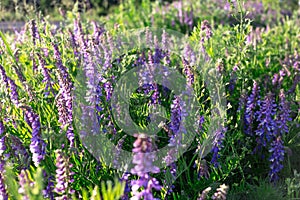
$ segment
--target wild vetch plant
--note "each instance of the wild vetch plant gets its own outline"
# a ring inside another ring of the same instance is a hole
[[[139,1],[130,0],[121,3],[110,10],[108,15],[97,18],[78,12],[78,4],[74,5],[73,11],[66,10],[58,23],[53,24],[53,20],[40,14],[26,22],[22,29],[0,34],[0,199],[192,199],[224,199],[234,197],[248,199],[257,192],[262,199],[268,199],[267,194],[262,192],[264,185],[274,195],[283,193],[284,198],[297,198],[297,174],[291,174],[295,170],[300,171],[295,158],[299,157],[300,63],[299,8],[291,3],[263,1],[198,1],[194,0],[165,2]],[[282,186],[283,179],[287,184]]]

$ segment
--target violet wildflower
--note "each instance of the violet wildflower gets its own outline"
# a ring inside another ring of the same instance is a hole
[[[110,100],[112,96],[113,90],[113,86],[111,81],[103,79],[103,86],[106,93],[106,101],[110,101]]]
[[[44,57],[49,57],[49,49],[47,48],[42,48],[43,53]]]
[[[171,115],[170,119],[171,123],[170,124],[170,128],[174,135],[175,134],[179,131],[179,130],[181,122],[181,115],[180,98],[178,97],[174,97],[176,98],[172,101],[171,108]]]
[[[19,96],[17,91],[17,87],[14,81],[9,78],[7,78],[10,88],[11,92],[10,90],[10,97],[12,102],[17,106],[19,105]]]
[[[196,57],[195,53],[189,44],[188,44],[186,45],[185,46],[183,51],[184,55],[184,58],[182,58],[182,61],[186,60],[185,61],[186,63],[183,62],[183,64],[189,65],[193,66],[194,65],[196,61]]]
[[[300,61],[295,61],[293,65],[293,68],[298,71],[300,71]]]
[[[208,196],[208,194],[211,190],[211,187],[209,187],[204,190],[202,192],[199,196],[200,197],[196,199],[198,200],[207,200]]]
[[[75,40],[73,41],[77,41],[76,42],[80,40],[80,34],[83,33],[82,28],[80,21],[81,20],[75,19],[73,23],[74,29],[74,31],[73,29]]]
[[[137,139],[134,143],[133,153],[134,153],[133,159],[133,163],[136,164],[134,168],[131,171],[132,174],[135,174],[139,176],[139,178],[140,179],[131,181],[132,190],[133,196],[131,199],[135,199],[138,200],[142,198],[151,200],[154,199],[152,192],[152,189],[161,190],[161,187],[156,179],[151,177],[148,172],[154,173],[158,173],[160,171],[158,167],[154,166],[153,163],[155,156],[153,152],[153,148],[151,139],[147,137],[147,136],[143,134],[138,134],[140,135],[136,135]],[[144,188],[140,191],[139,190],[140,188]]]
[[[174,165],[174,164],[176,160],[178,152],[178,149],[176,148],[172,148],[166,153],[168,154],[164,157],[163,161],[164,159],[164,163],[166,163],[166,165],[171,167],[172,168],[176,167]],[[172,143],[168,145],[172,147],[174,146],[176,146]]]
[[[252,135],[252,128],[255,116],[254,114],[255,110],[256,106],[257,108],[257,103],[260,97],[259,94],[259,89],[260,89],[257,82],[255,80],[253,84],[252,92],[250,95],[247,99],[245,110],[244,118],[245,120],[245,133],[249,135]]]
[[[73,50],[75,57],[78,57],[79,53],[77,49],[77,45],[74,34],[73,34],[71,30],[68,30],[69,35],[69,39],[71,46],[73,49]]]
[[[233,72],[235,72],[239,69],[238,65],[234,65],[233,70],[232,68]]]
[[[45,189],[43,190],[43,194],[44,198],[51,199],[49,200],[54,200],[54,196],[53,192],[54,184],[53,177],[51,176],[49,177],[48,178],[46,173],[45,170],[43,174],[45,179],[47,179],[47,185]]]
[[[279,78],[278,83],[281,84],[283,80],[286,75],[286,74],[285,70],[280,70],[279,73]]]
[[[288,103],[286,100],[285,96],[284,91],[283,89],[280,90],[279,101],[280,99],[279,105],[279,109],[278,107],[279,112],[277,115],[277,125],[280,135],[283,136],[283,134],[288,133],[288,122],[292,120],[290,116],[290,112],[291,112],[289,108]]]
[[[208,21],[206,20],[204,20],[201,24],[201,29],[203,35],[204,34],[201,38],[201,42],[203,43],[208,40],[212,37],[212,29]]]
[[[18,190],[18,193],[22,195],[22,200],[29,200],[28,192],[29,188],[29,187],[33,185],[33,182],[30,181],[28,175],[28,171],[23,169],[22,169],[18,177],[19,179],[19,186],[20,186]]]
[[[194,20],[193,22],[194,14],[193,16],[193,11],[192,8],[189,12],[187,11],[184,12],[184,24],[186,25],[191,29],[193,28]]]
[[[216,132],[214,137],[213,146],[211,151],[213,154],[211,161],[212,165],[213,163],[215,167],[219,167],[220,165],[218,161],[219,156],[220,157],[219,153],[221,149],[223,146],[223,140],[225,137],[226,128],[219,128]]]
[[[276,85],[278,81],[279,77],[279,76],[276,72],[273,76],[272,83],[274,85]]]
[[[259,136],[262,145],[266,147],[266,142],[269,142],[276,134],[276,130],[277,128],[276,123],[274,117],[276,113],[276,109],[277,105],[276,106],[274,98],[272,94],[273,93],[268,93],[265,97],[263,101],[259,101],[259,105],[260,109],[256,113],[259,124],[256,131],[256,135]]]
[[[96,21],[92,21],[93,31],[93,39],[96,45],[97,44],[99,43],[99,38],[102,34],[104,32],[103,28],[99,27],[98,23]]]
[[[59,121],[61,124],[61,130],[68,126],[67,133],[67,137],[70,143],[70,147],[74,147],[74,139],[75,137],[73,131],[72,124],[73,120],[72,101],[73,100],[71,94],[73,88],[73,84],[65,66],[62,63],[61,55],[58,48],[57,44],[52,43],[52,45],[54,49],[54,56],[56,61],[56,65],[59,71],[58,72],[58,77],[60,89],[60,94],[58,98],[56,106],[58,107],[59,115]]]
[[[1,166],[0,177],[0,199],[4,200],[8,200],[8,195],[6,187],[4,180],[4,176],[3,173],[4,175],[4,171]]]
[[[183,4],[182,0],[181,0],[178,2],[174,3],[174,7],[178,10],[177,16],[180,23],[181,24],[183,24],[183,5],[181,4]]]
[[[124,172],[120,181],[125,182],[125,187],[124,192],[121,198],[121,200],[129,200],[129,197],[128,197],[131,190],[130,189],[130,181],[129,179],[130,173],[126,172],[125,173]]]
[[[72,177],[74,173],[71,170],[72,165],[70,165],[69,160],[62,151],[63,150],[57,150],[55,151],[56,155],[56,168],[57,166],[56,173],[56,184],[54,190],[60,197],[58,199],[68,200],[71,199],[71,196],[74,192],[70,185],[73,181],[73,177]]]
[[[19,79],[20,80],[22,85],[24,86],[26,91],[28,94],[31,100],[32,98],[33,100],[33,94],[29,86],[26,82],[26,80],[24,76],[20,70],[17,66],[14,65],[12,66]]]
[[[9,88],[9,85],[8,78],[5,71],[4,67],[0,64],[0,73],[2,80],[4,83],[7,89]]]
[[[41,129],[40,125],[39,116],[32,111],[31,109],[27,109],[25,112],[26,120],[29,126],[31,127],[32,131],[32,135],[30,147],[30,151],[32,152],[32,159],[34,163],[34,164],[37,168],[38,166],[42,160],[44,160],[45,155],[45,151],[46,145],[41,136],[40,128]]]
[[[284,150],[283,141],[281,140],[281,136],[279,136],[271,143],[271,147],[269,151],[271,154],[269,161],[271,162],[270,166],[270,170],[271,169],[269,173],[270,179],[272,181],[277,181],[278,179],[278,173],[282,170],[283,166],[282,161],[283,163],[284,157]]]
[[[300,82],[300,74],[296,74],[293,79],[293,83],[291,87],[288,91],[289,94],[291,94],[295,93],[295,91]]]
[[[198,176],[198,180],[200,180],[201,177],[203,177],[207,179],[208,179],[210,175],[206,160],[204,159],[199,161],[198,158],[195,162],[194,167],[197,167]]]
[[[230,94],[233,94],[234,90],[236,85],[237,77],[236,71],[238,70],[238,65],[234,65],[234,66],[231,73],[230,74],[230,78],[228,88]]]
[[[0,138],[1,136],[0,143],[0,198],[4,200],[7,200],[8,198],[8,196],[5,183],[4,182],[4,168],[5,162],[3,158],[3,154],[6,149],[5,140],[5,136],[3,136],[4,134],[5,128],[4,130],[4,125],[0,119]]]
[[[183,71],[187,78],[187,84],[188,86],[192,86],[192,85],[194,82],[194,75],[192,70],[188,63],[185,59],[182,59],[184,69],[183,67]]]
[[[45,93],[44,93],[46,97],[49,95],[51,89],[52,94],[55,95],[55,93],[53,87],[52,87],[53,85],[49,70],[45,66],[45,61],[39,53],[37,53],[38,58],[39,62],[39,65],[42,71],[43,77],[44,77],[42,82],[45,83],[46,83],[45,89]]]
[[[98,76],[96,72],[96,62],[92,54],[95,50],[93,43],[90,41],[85,40],[84,35],[81,29],[80,28],[80,32],[76,35],[78,35],[79,39],[77,42],[79,43],[80,51],[81,49],[80,53],[82,56],[81,60],[82,60],[83,67],[86,79],[87,87],[86,98],[89,103],[93,104],[95,101],[96,84],[98,84],[96,77]],[[99,74],[100,78],[98,79],[102,79],[102,75]],[[93,46],[90,49],[89,46]]]
[[[31,30],[30,28],[32,38],[33,44],[36,45],[36,40],[39,39],[39,34],[37,28],[36,22],[35,20],[31,20],[30,26]]]
[[[28,168],[28,167],[30,164],[30,156],[20,139],[18,137],[11,135],[10,134],[8,139],[10,140],[9,143],[11,144],[10,147],[13,153],[14,154],[10,157],[14,159],[15,163],[16,162],[19,164],[20,168]]]
[[[4,67],[0,64],[0,74],[5,85],[7,90],[10,90],[9,94],[10,96],[11,101],[17,106],[19,105],[19,96],[17,91],[17,87],[14,81],[9,78],[6,74]]]
[[[4,126],[3,122],[0,120],[0,138],[1,136],[0,141],[0,156],[2,156],[2,155],[5,151],[6,150],[5,139],[6,138],[4,134],[5,129]]]
[[[169,142],[169,146],[180,146],[182,141],[183,134],[186,134],[186,127],[185,127],[183,122],[184,122],[187,115],[186,105],[184,101],[181,100],[181,97],[177,96],[175,96],[175,98],[172,103],[171,105],[170,130],[172,131],[173,135],[172,134]]]
[[[60,51],[59,50],[58,45],[54,43],[52,43],[52,45],[54,52],[54,58],[56,61],[56,67],[58,68],[60,77],[59,82],[59,83],[61,87],[65,87],[71,85],[70,79],[69,75],[67,71],[67,68],[63,65]]]
[[[223,184],[219,186],[220,187],[216,189],[218,190],[213,194],[212,199],[213,200],[226,200],[227,198],[227,196],[226,198],[229,187],[224,184]]]

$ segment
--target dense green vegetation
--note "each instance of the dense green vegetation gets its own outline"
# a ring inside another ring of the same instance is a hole
[[[0,33],[0,199],[156,199],[300,199],[300,162],[300,114],[300,50],[300,9],[297,1],[250,1],[194,0],[167,2],[146,0],[142,1],[129,0],[117,3],[109,9],[106,1],[90,1],[90,7],[67,1],[58,1],[48,6],[48,1],[40,1],[37,9],[35,2],[12,4],[7,1],[1,1],[1,9],[6,11],[1,20],[23,20],[27,23],[20,31]],[[158,133],[154,136],[129,133],[118,121],[126,120],[121,109],[114,104],[116,90],[128,104],[128,113],[138,130],[145,130],[152,121],[152,111],[160,105],[165,108],[160,120]],[[136,69],[143,69],[125,83],[128,88],[134,80],[139,80],[139,87],[128,95],[127,87],[118,88],[118,82],[129,72]],[[184,103],[186,96],[175,93],[177,88],[185,88],[184,95],[190,95],[192,90],[199,107],[193,108]],[[154,82],[155,70],[164,68],[163,81],[170,81],[173,88]],[[184,144],[185,139],[190,135],[194,136],[179,159],[172,160]],[[167,152],[169,157],[162,161],[158,150],[168,146],[175,147]],[[171,71],[176,71],[185,81],[169,80]],[[101,150],[112,153],[114,159],[110,165],[105,162],[105,154]],[[115,145],[111,150],[99,145],[106,139]],[[132,158],[128,165],[122,152],[132,152]],[[95,123],[89,122],[91,115],[96,117]],[[168,166],[160,166],[164,161]],[[13,9],[19,12],[8,13]],[[175,42],[180,37],[180,43]],[[154,156],[149,154],[156,151]]]

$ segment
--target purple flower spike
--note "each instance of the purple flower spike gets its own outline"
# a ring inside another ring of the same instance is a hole
[[[4,182],[4,177],[3,175],[4,171],[5,170],[1,169],[0,174],[0,199],[4,200],[8,200],[8,196],[5,183]]]
[[[133,162],[136,166],[130,172],[139,176],[139,179],[131,181],[132,191],[133,197],[130,199],[137,199],[135,200],[144,199],[151,200],[155,199],[152,193],[152,189],[161,190],[161,187],[158,181],[150,176],[149,172],[155,173],[159,173],[159,168],[153,165],[153,163],[155,156],[153,152],[153,148],[151,139],[147,137],[147,136],[143,134],[138,134],[140,135],[136,135],[137,139],[134,143],[133,154],[134,152]],[[144,188],[141,191],[140,188]]]
[[[51,200],[54,200],[53,188],[54,186],[53,178],[52,176],[48,177],[46,172],[44,170],[43,173],[44,179],[47,179],[47,185],[45,189],[43,190],[43,194],[44,198],[47,198]]]
[[[290,112],[291,112],[289,108],[288,103],[286,100],[285,96],[284,91],[283,89],[280,90],[279,101],[280,99],[279,106],[279,112],[277,116],[277,123],[278,129],[280,133],[281,136],[283,136],[283,134],[288,133],[288,122],[293,120],[292,119],[290,116]]]
[[[204,20],[201,24],[201,30],[204,34],[205,32],[205,36],[202,37],[201,40],[202,43],[206,41],[207,40],[209,40],[212,36],[212,29],[208,21],[206,20]]]
[[[215,137],[213,143],[213,147],[211,151],[213,153],[213,157],[212,158],[211,163],[214,164],[215,167],[219,167],[220,165],[218,161],[219,156],[220,157],[219,153],[221,149],[223,146],[223,140],[225,137],[224,133],[226,132],[226,128],[221,128],[223,129],[218,129],[215,134]]]
[[[270,163],[271,162],[269,175],[272,182],[276,181],[279,179],[278,174],[282,169],[283,168],[283,164],[282,163],[284,159],[284,150],[283,141],[282,141],[280,136],[279,136],[271,143],[271,147],[269,151],[271,153],[271,157],[269,159]]]
[[[256,131],[256,134],[260,139],[263,146],[266,146],[266,142],[269,142],[276,134],[277,129],[275,120],[274,119],[276,112],[277,104],[276,106],[274,98],[272,94],[273,93],[269,93],[265,96],[264,100],[259,102],[259,104],[260,110],[256,112],[257,118],[257,120],[259,123],[258,127]]]
[[[32,38],[33,44],[36,45],[36,40],[38,40],[40,38],[39,35],[37,28],[36,22],[35,20],[31,20],[30,27],[31,25],[31,30],[30,28]]]
[[[175,97],[175,98],[172,103],[171,108],[171,117],[170,122],[171,120],[170,129],[172,130],[173,134],[176,134],[179,130],[180,125],[181,121],[181,112],[180,101],[179,97]]]
[[[70,147],[74,147],[74,135],[72,125],[73,120],[72,105],[72,97],[71,93],[73,89],[73,84],[65,66],[63,65],[60,52],[59,51],[57,44],[52,43],[52,44],[54,51],[54,56],[56,60],[56,65],[58,69],[58,80],[60,88],[60,93],[62,93],[58,96],[56,105],[58,109],[59,115],[59,121],[61,124],[61,128],[62,130],[67,127],[68,127],[67,133],[67,137],[70,143]]]
[[[41,161],[44,160],[45,154],[46,145],[44,141],[42,140],[40,130],[40,126],[39,116],[32,111],[31,109],[28,109],[25,111],[26,121],[31,128],[32,128],[32,135],[30,147],[30,151],[32,152],[32,159],[36,167],[38,167]]]
[[[8,81],[10,88],[11,92],[10,90],[10,97],[12,102],[17,106],[19,105],[19,96],[17,91],[17,87],[14,81],[9,78],[8,77]]]
[[[0,156],[2,156],[2,155],[5,151],[6,150],[5,139],[6,138],[4,134],[5,128],[3,123],[0,119],[0,138],[1,136],[0,141]]]
[[[14,162],[17,162],[20,166],[20,167],[24,169],[24,168],[28,168],[30,164],[30,156],[26,149],[23,145],[22,141],[17,137],[12,135],[8,135],[9,143],[11,144],[10,149],[11,147],[11,152],[13,152],[13,155],[10,157],[14,159]]]
[[[5,130],[4,125],[0,119],[0,138],[1,136],[0,143],[0,198],[4,200],[7,200],[8,198],[7,192],[6,190],[6,186],[4,182],[4,175],[3,177],[4,172],[4,168],[5,162],[3,158],[3,154],[6,149],[5,140],[5,136],[3,136]]]
[[[194,82],[194,75],[192,70],[188,63],[185,59],[182,59],[183,64],[184,68],[183,70],[185,75],[186,75],[187,79],[187,84],[188,86],[192,86]]]
[[[26,170],[21,170],[21,171],[18,177],[19,177],[19,183],[20,189],[19,187],[18,193],[22,195],[22,200],[29,200],[29,198],[26,190],[26,186],[32,186],[33,184],[34,183],[30,181],[28,175],[28,171]]]
[[[42,71],[42,73],[44,77],[42,82],[46,83],[45,92],[46,93],[44,93],[46,97],[49,95],[49,91],[51,91],[54,96],[55,94],[54,90],[52,86],[53,86],[52,80],[51,78],[49,68],[48,70],[45,66],[45,61],[39,53],[37,53],[38,58],[39,62],[39,65]]]
[[[245,114],[244,116],[245,122],[244,120],[245,126],[245,133],[249,135],[253,135],[252,130],[252,128],[254,120],[254,112],[257,105],[257,103],[260,97],[259,94],[259,87],[256,81],[254,81],[253,85],[252,92],[248,98],[247,99],[245,110]]]
[[[3,66],[0,64],[0,74],[3,81],[6,86],[7,90],[9,87],[8,78],[5,71]]]
[[[72,177],[74,173],[71,170],[72,165],[69,164],[69,160],[68,159],[61,150],[56,150],[56,168],[57,166],[56,173],[56,184],[54,190],[60,197],[59,199],[69,200],[70,199],[71,200],[70,194],[71,196],[74,192],[75,191],[71,189],[70,185],[73,181],[73,177]]]

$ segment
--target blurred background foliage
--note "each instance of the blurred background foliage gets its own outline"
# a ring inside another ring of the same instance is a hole
[[[154,0],[100,0],[0,0],[0,21],[24,21],[37,15],[37,13],[41,13],[44,16],[49,15],[52,20],[62,20],[61,11],[69,11],[73,9],[76,4],[78,5],[78,11],[89,15],[89,18],[93,18],[95,19],[100,16],[104,16],[115,10],[116,6],[122,3],[133,2],[138,6],[143,3],[154,2]],[[299,4],[299,0],[262,0],[263,4],[269,7],[274,9],[279,8],[286,8],[291,11],[298,9]],[[175,1],[173,0],[161,0],[157,1],[160,4],[169,4]],[[199,0],[199,3],[203,5],[209,3],[207,0]],[[219,0],[220,2],[223,0]]]

